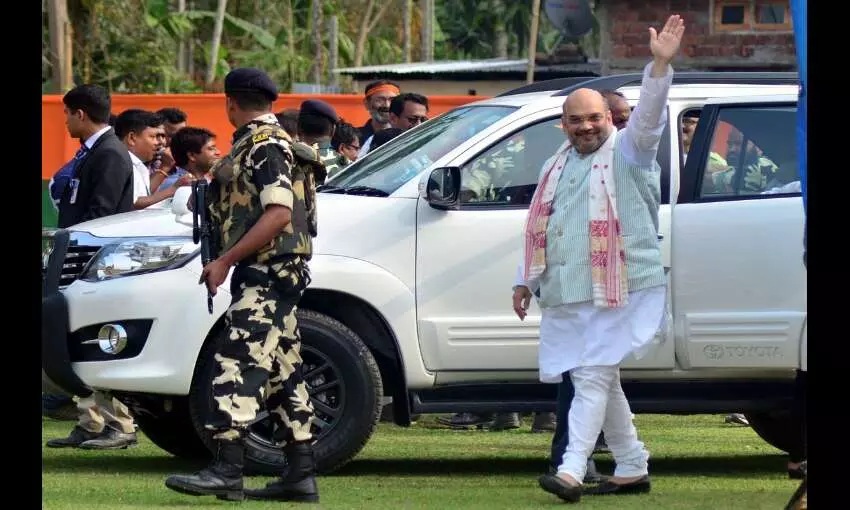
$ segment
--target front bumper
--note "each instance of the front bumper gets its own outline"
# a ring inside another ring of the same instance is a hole
[[[167,394],[188,394],[198,353],[207,335],[226,310],[230,301],[226,284],[214,301],[214,314],[210,315],[206,307],[206,289],[199,284],[200,260],[196,257],[187,264],[178,268],[97,282],[90,282],[74,278],[67,270],[66,251],[72,259],[80,244],[80,240],[97,248],[89,235],[59,231],[55,233],[52,251],[44,266],[42,312],[42,346],[43,392],[59,386],[63,392],[85,396],[96,390]],[[98,331],[104,324],[115,324],[125,328],[128,340],[125,349],[119,353],[104,353],[92,340],[97,338]]]
[[[69,320],[68,305],[66,298],[59,290],[62,268],[70,241],[69,231],[59,230],[52,237],[53,247],[43,269],[41,329],[42,364],[42,390],[53,392],[58,388],[68,393],[84,397],[92,394],[91,390],[80,379],[73,370],[68,347]]]
[[[68,393],[82,397],[89,396],[92,392],[75,373],[73,369],[68,348],[68,305],[64,295],[59,290],[42,297],[42,316],[41,320],[42,332],[42,355],[43,389],[49,391],[52,385]]]

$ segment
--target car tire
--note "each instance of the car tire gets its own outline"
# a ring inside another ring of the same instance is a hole
[[[192,422],[189,411],[188,397],[176,397],[157,401],[156,405],[147,405],[143,412],[134,413],[134,419],[139,428],[150,441],[160,448],[171,454],[181,458],[193,460],[205,460],[211,458],[211,452],[198,435]]]
[[[363,448],[377,427],[380,414],[383,391],[382,382],[378,366],[372,354],[357,334],[337,320],[313,311],[299,309],[296,313],[302,341],[301,353],[304,373],[316,415],[313,426],[314,438],[314,453],[318,472],[324,473],[332,472],[353,459]],[[210,390],[214,369],[214,353],[225,339],[226,328],[212,335],[201,350],[189,396],[191,418],[196,431],[211,452],[215,448],[211,434],[203,428],[205,421],[212,411],[213,401]],[[252,474],[273,475],[281,473],[286,463],[281,447],[271,439],[272,425],[265,410],[261,410],[258,421],[251,425],[245,439],[245,471]]]
[[[766,442],[778,449],[787,452],[796,450],[802,452],[801,435],[793,430],[790,410],[775,410],[766,412],[750,413],[745,415],[752,429]]]

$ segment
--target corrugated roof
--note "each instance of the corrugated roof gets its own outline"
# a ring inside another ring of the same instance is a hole
[[[420,62],[341,68],[335,70],[336,73],[345,74],[391,73],[396,74],[413,74],[426,73],[430,74],[460,72],[511,70],[527,66],[528,59],[489,59],[484,60],[441,61],[429,62]]]

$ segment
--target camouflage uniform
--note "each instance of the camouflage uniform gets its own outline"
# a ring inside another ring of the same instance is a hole
[[[327,164],[325,168],[333,168],[334,171],[328,170],[328,179],[338,174],[345,168],[352,163],[344,154],[338,153],[332,164]]]
[[[292,220],[271,243],[238,264],[231,277],[232,303],[226,314],[228,338],[215,357],[218,367],[214,377],[212,391],[217,408],[206,425],[217,440],[238,440],[247,426],[254,420],[264,401],[275,425],[275,439],[286,443],[310,441],[313,409],[301,371],[300,340],[295,313],[297,305],[310,280],[307,263],[312,253],[312,239],[316,234],[315,179],[324,180],[323,169],[314,150],[303,144],[294,144],[278,124],[273,114],[258,118],[236,131],[232,151],[212,169],[214,180],[210,187],[209,214],[218,229],[219,254],[229,250],[259,219],[268,205],[281,205],[292,209]]]
[[[294,143],[279,124],[274,114],[267,113],[236,129],[231,152],[214,165],[205,207],[213,227],[212,256],[218,257],[232,249],[261,219],[269,205],[283,206],[291,211],[291,220],[266,244],[237,263],[231,276],[232,302],[226,314],[226,336],[214,356],[215,364],[211,390],[214,404],[205,426],[214,440],[216,449],[214,463],[194,474],[168,476],[164,485],[175,491],[196,496],[212,495],[225,500],[260,499],[318,502],[311,429],[313,409],[303,376],[299,333],[295,312],[300,299],[310,280],[307,264],[312,254],[312,239],[317,234],[315,184],[323,182],[326,174],[315,150],[301,143]],[[280,479],[263,489],[246,489],[243,484],[246,445],[241,439],[261,407],[266,407],[274,426],[273,439],[286,444],[281,448],[287,463]],[[274,101],[278,97],[276,84],[262,71],[254,68],[239,68],[231,71],[224,79],[225,94],[233,97],[235,107],[245,112],[238,102],[252,95]]]
[[[501,191],[510,185],[510,176],[516,165],[516,158],[521,155],[525,148],[525,141],[519,137],[510,140],[501,148],[483,158],[476,159],[471,166],[463,172],[461,193],[463,202],[487,202],[503,200],[500,196]]]
[[[742,187],[744,190],[752,192],[760,192],[768,188],[768,184],[773,182],[774,175],[778,172],[779,168],[775,163],[768,158],[762,155],[757,157],[754,162],[746,166]]]
[[[329,178],[341,170],[338,157],[339,155],[331,146],[330,139],[324,139],[316,143],[319,159],[324,166]]]
[[[743,168],[744,173],[740,188],[742,193],[759,193],[769,188],[768,184],[772,184],[774,175],[780,168],[768,158],[764,156],[751,155],[747,160],[752,161]],[[711,174],[716,193],[734,193],[736,167],[728,167],[724,170],[715,172]],[[719,156],[714,157],[716,153],[711,153],[709,161],[709,173],[713,170],[712,166],[718,158],[722,160]]]

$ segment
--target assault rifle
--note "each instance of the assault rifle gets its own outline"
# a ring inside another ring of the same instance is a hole
[[[193,216],[193,242],[197,245],[200,241],[201,247],[201,256],[202,266],[205,267],[212,259],[212,242],[213,236],[212,225],[209,219],[206,204],[206,199],[209,185],[205,177],[192,182],[193,198],[192,208]],[[209,314],[213,314],[213,296],[207,287],[208,294],[207,301]]]

